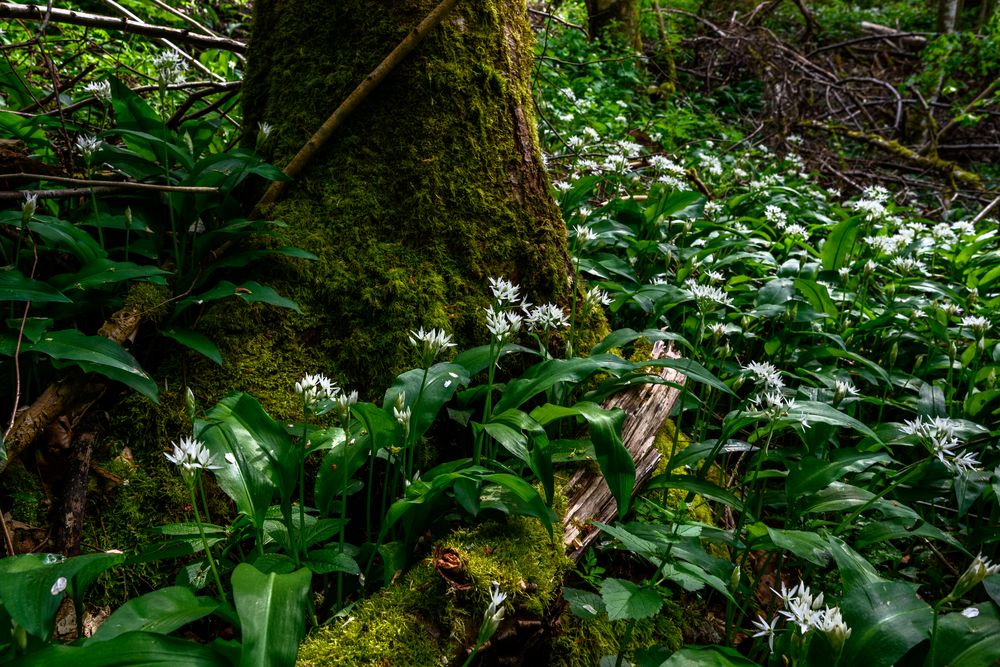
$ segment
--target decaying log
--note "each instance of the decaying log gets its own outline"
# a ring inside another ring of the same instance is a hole
[[[91,403],[105,390],[105,384],[93,374],[86,374],[74,368],[62,379],[53,383],[26,409],[19,411],[4,437],[6,458],[0,459],[0,474],[4,471],[11,460],[15,459],[26,448],[59,416],[74,412],[78,408]],[[124,307],[111,316],[97,333],[121,345],[135,335],[144,314]]]
[[[921,48],[927,45],[927,39],[924,35],[917,33],[901,31],[891,27],[866,21],[862,21],[859,26],[863,31],[883,37],[899,39],[901,43],[910,47]]]
[[[654,439],[668,417],[682,392],[675,387],[663,384],[643,384],[630,391],[619,394],[605,401],[605,408],[622,408],[626,414],[623,426],[622,441],[636,463],[636,489],[651,476],[662,456],[654,445]],[[576,562],[600,532],[589,525],[591,521],[609,522],[617,515],[617,508],[610,490],[600,472],[589,468],[581,468],[571,478],[566,487],[569,498],[566,514],[563,523],[566,554]],[[653,346],[652,358],[680,358],[677,352],[660,341]],[[683,385],[686,376],[672,369],[664,368],[658,373],[662,378],[677,385]]]

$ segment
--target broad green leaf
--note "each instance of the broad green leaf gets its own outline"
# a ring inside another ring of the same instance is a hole
[[[621,409],[608,410],[594,403],[580,402],[573,407],[588,423],[597,461],[603,476],[616,501],[619,519],[625,516],[629,508],[636,479],[636,470],[634,460],[621,441],[622,426],[625,414]]]
[[[237,297],[249,303],[264,303],[301,312],[297,304],[293,301],[281,296],[271,287],[260,284],[254,281],[248,281],[239,285],[223,280],[206,292],[183,299],[178,304],[175,310],[175,314],[179,313],[192,305],[198,305],[230,297]]]
[[[597,618],[606,611],[603,598],[598,594],[569,587],[564,586],[562,589],[563,597],[569,605],[570,612],[578,617],[590,620]]]
[[[823,268],[828,271],[836,271],[846,265],[854,249],[856,240],[859,232],[859,227],[862,220],[861,216],[853,216],[842,221],[835,226],[826,240],[821,252]]]
[[[356,576],[360,574],[359,566],[355,559],[347,553],[334,548],[328,548],[309,551],[303,564],[316,574],[325,574],[333,572],[342,572]]]
[[[54,286],[67,291],[72,289],[81,290],[104,287],[125,281],[169,275],[168,271],[149,265],[142,266],[131,262],[117,262],[102,258],[89,261],[79,272],[72,274],[64,274],[53,277],[51,282]]]
[[[722,488],[710,481],[687,475],[666,473],[654,477],[648,481],[644,488],[648,490],[661,489],[682,489],[702,496],[711,500],[723,503],[741,512],[745,512],[746,508],[741,500],[728,490]]]
[[[807,531],[780,529],[764,526],[767,534],[776,547],[788,551],[801,558],[822,567],[829,563],[831,555],[828,541],[815,533]]]
[[[837,565],[844,588],[845,595],[857,589],[865,589],[875,584],[887,582],[875,570],[873,566],[863,557],[846,544],[841,539],[831,535],[829,539],[830,547]]]
[[[841,657],[841,665],[864,665],[868,667],[889,667],[916,645],[928,637],[933,623],[933,612],[930,606],[917,597],[918,585],[904,582],[881,581],[855,587],[847,591],[841,600],[840,606],[845,622],[852,630]]]
[[[469,377],[466,367],[453,363],[438,363],[427,369],[415,369],[405,372],[398,376],[391,387],[385,391],[383,405],[387,411],[392,409],[399,394],[405,393],[405,405],[411,409],[411,439],[418,439],[430,428],[444,404],[449,401],[460,387],[468,385]]]
[[[123,634],[110,640],[87,644],[81,647],[54,645],[10,663],[12,667],[135,667],[139,665],[146,667],[231,667],[231,662],[209,645],[159,634],[136,631]]]
[[[759,667],[758,663],[749,660],[733,649],[720,646],[687,646],[673,653],[666,661],[661,663],[658,667]]]
[[[311,582],[311,573],[306,567],[289,574],[263,573],[247,563],[240,563],[233,572],[232,583],[235,606],[240,619],[243,640],[240,667],[274,667],[295,664],[299,643],[305,634],[305,617]]]
[[[549,534],[551,539],[554,539],[553,520],[555,516],[551,509],[546,505],[543,498],[533,486],[520,477],[504,473],[483,475],[483,480],[497,485],[509,492],[519,501],[520,507],[516,508],[520,513],[535,517],[541,520]]]
[[[997,606],[991,602],[983,602],[971,608],[978,610],[978,615],[971,618],[967,617],[960,612],[955,612],[942,616],[939,620],[935,660],[933,665],[927,663],[927,667],[990,667],[995,666],[1000,658],[1000,616],[997,611]]]
[[[203,334],[197,331],[187,328],[171,326],[165,329],[160,330],[161,334],[199,353],[221,366],[223,362],[220,351],[213,341]]]
[[[27,277],[15,268],[0,268],[0,301],[28,301],[36,303],[54,302],[59,303],[72,303],[72,299],[66,296],[48,283]]]
[[[794,503],[804,495],[820,491],[849,473],[862,471],[872,464],[890,462],[891,458],[885,453],[876,453],[857,450],[838,450],[833,454],[834,460],[830,461],[816,458],[804,458],[800,461],[789,463],[785,485],[786,494],[790,503]]]
[[[824,313],[831,318],[837,318],[838,314],[837,308],[830,296],[826,287],[815,281],[801,278],[794,278],[794,287],[807,299],[814,310]]]
[[[88,336],[75,329],[46,332],[37,342],[23,346],[25,350],[46,354],[58,362],[73,363],[86,372],[95,372],[126,385],[142,394],[154,402],[158,402],[158,389],[156,383],[139,365],[135,358],[117,343],[101,336]]]
[[[156,590],[129,600],[113,612],[88,641],[87,645],[113,639],[127,632],[136,631],[152,632],[158,634],[168,634],[187,624],[212,613],[219,605],[218,601],[205,597],[196,597],[190,589],[176,586]]]
[[[804,420],[809,423],[819,422],[836,426],[844,426],[855,430],[881,443],[880,438],[870,427],[838,410],[829,404],[817,401],[796,401],[793,408],[788,413],[788,419],[795,421]]]
[[[612,621],[624,619],[638,620],[655,616],[663,605],[663,601],[658,592],[652,589],[638,586],[630,581],[608,577],[602,584],[601,593],[608,615],[608,619]]]

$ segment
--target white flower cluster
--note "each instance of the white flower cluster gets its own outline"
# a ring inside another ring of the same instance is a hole
[[[710,312],[714,310],[719,306],[733,306],[733,299],[725,293],[721,288],[709,285],[698,284],[694,279],[688,279],[685,283],[685,287],[690,293],[699,309],[703,312]]]
[[[110,102],[112,98],[111,85],[109,80],[104,80],[99,82],[93,82],[89,83],[84,86],[84,92],[88,94],[92,95],[100,101],[105,103]]]
[[[796,628],[803,636],[812,631],[823,632],[838,655],[852,632],[851,628],[844,622],[841,611],[838,606],[824,606],[824,596],[822,592],[814,597],[803,581],[788,590],[782,581],[780,592],[772,590],[782,601],[784,608],[769,622],[761,616],[752,623],[757,631],[752,637],[767,637],[770,650],[773,651],[773,645],[777,623],[782,617]]]
[[[545,331],[562,329],[570,326],[570,322],[562,308],[554,304],[549,303],[531,307],[527,313],[527,324],[530,331]]]
[[[939,417],[929,418],[921,416],[914,420],[906,420],[900,430],[906,435],[915,437],[922,445],[954,474],[975,470],[981,464],[970,452],[956,452],[963,444],[957,434],[958,423],[948,418]]]
[[[964,316],[961,321],[961,325],[966,328],[971,329],[977,338],[982,338],[991,327],[991,324],[989,319],[983,316]]]
[[[722,164],[718,157],[707,154],[703,154],[699,156],[699,163],[701,167],[709,173],[715,176],[721,176],[723,172]]]
[[[295,391],[302,396],[307,410],[313,410],[320,402],[332,400],[340,393],[340,388],[335,385],[328,377],[322,374],[306,374],[301,380],[295,383]]]
[[[438,355],[450,347],[454,347],[455,343],[452,342],[450,334],[446,334],[444,330],[436,328],[425,331],[422,326],[418,331],[410,331],[409,340],[410,344],[420,351],[422,361],[425,367],[430,366]]]
[[[192,437],[182,437],[179,444],[172,441],[173,453],[163,453],[168,460],[178,466],[184,479],[188,481],[192,480],[199,470],[214,470],[223,468],[214,464],[212,455],[202,442]]]
[[[179,83],[184,81],[188,66],[177,52],[173,50],[165,50],[157,54],[152,60],[153,68],[155,69],[159,83],[163,86],[173,83]]]

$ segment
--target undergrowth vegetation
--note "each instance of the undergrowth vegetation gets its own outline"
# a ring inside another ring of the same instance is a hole
[[[575,288],[571,304],[529,304],[519,286],[498,275],[481,286],[492,305],[480,314],[490,335],[477,347],[458,351],[443,329],[396,332],[412,345],[414,365],[371,403],[316,372],[293,387],[302,407],[291,421],[270,416],[256,396],[237,392],[208,407],[186,391],[188,429],[157,445],[181,479],[189,520],[162,525],[132,552],[100,551],[72,557],[32,552],[0,560],[0,660],[26,664],[129,664],[160,659],[195,665],[292,664],[308,627],[335,646],[376,622],[366,599],[398,597],[404,571],[430,558],[438,576],[416,569],[414,590],[447,585],[448,600],[430,606],[454,623],[427,663],[481,664],[519,617],[538,623],[562,604],[579,631],[601,637],[601,665],[993,665],[1000,656],[1000,462],[996,440],[1000,427],[1000,249],[991,205],[995,164],[962,163],[987,189],[961,190],[955,176],[919,180],[846,170],[859,149],[828,143],[830,127],[767,117],[769,88],[751,77],[727,76],[712,88],[695,79],[682,36],[719,26],[687,4],[651,3],[642,23],[648,53],[587,39],[581,2],[535,12],[538,133],[567,232]],[[0,214],[0,297],[7,312],[0,343],[11,423],[67,365],[120,382],[156,401],[159,387],[121,343],[84,333],[124,306],[137,288],[157,287],[157,334],[222,363],[216,345],[196,329],[201,304],[228,297],[293,309],[297,305],[251,278],[252,263],[275,254],[310,261],[312,253],[280,244],[281,221],[246,220],[238,200],[246,177],[283,178],[280,171],[236,143],[233,118],[210,104],[194,117],[177,91],[180,60],[161,55],[145,100],[133,91],[143,76],[110,70],[79,91],[86,103],[60,122],[24,111],[45,94],[37,71],[16,60],[0,73],[7,108],[0,121],[43,164],[66,152],[79,173],[60,194],[37,188]],[[962,132],[993,128],[995,85],[970,98],[960,87],[996,73],[997,18],[979,31],[929,39],[905,85],[932,90]],[[616,503],[616,520],[593,525],[602,535],[560,587],[563,470],[589,461],[599,469]],[[680,395],[660,437],[664,459],[655,475],[637,489],[635,464],[622,442],[623,411],[601,405],[607,397],[645,383],[669,383]],[[517,577],[482,560],[471,580],[449,579],[467,536],[512,516],[538,522],[546,564],[524,557]],[[177,583],[130,598],[87,637],[83,631],[88,588],[107,570],[162,561]],[[934,23],[907,5],[860,8],[828,1],[810,15],[829,40],[850,39],[857,20],[893,16],[915,35]],[[578,325],[601,310],[611,328],[591,349],[580,349]],[[222,79],[240,74],[236,57],[206,52],[201,64]],[[802,16],[785,6],[766,19],[771,36],[798,29]],[[74,606],[80,637],[66,644],[53,640],[53,627]],[[652,342],[665,343],[679,355],[649,359]],[[113,189],[120,177],[154,188]],[[77,67],[83,82],[96,65],[85,58]],[[681,385],[661,378],[661,368],[684,375]],[[660,619],[671,626],[661,636],[649,630]]]

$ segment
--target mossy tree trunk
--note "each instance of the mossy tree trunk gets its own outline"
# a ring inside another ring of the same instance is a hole
[[[608,37],[616,39],[641,50],[639,0],[586,0],[590,35],[593,39]]]
[[[550,193],[537,142],[530,86],[533,37],[528,26],[524,1],[487,0],[461,3],[355,112],[267,215],[288,223],[290,241],[321,256],[320,262],[282,266],[279,282],[306,311],[300,324],[340,378],[374,393],[416,360],[405,340],[409,329],[438,326],[455,333],[460,346],[485,343],[483,316],[489,276],[505,276],[523,285],[531,301],[568,302],[571,269],[566,249],[565,229]],[[343,99],[436,4],[436,0],[342,0],[338,2],[257,0],[245,88],[245,120],[248,128],[267,122],[275,129],[263,149],[276,165],[285,164]]]

